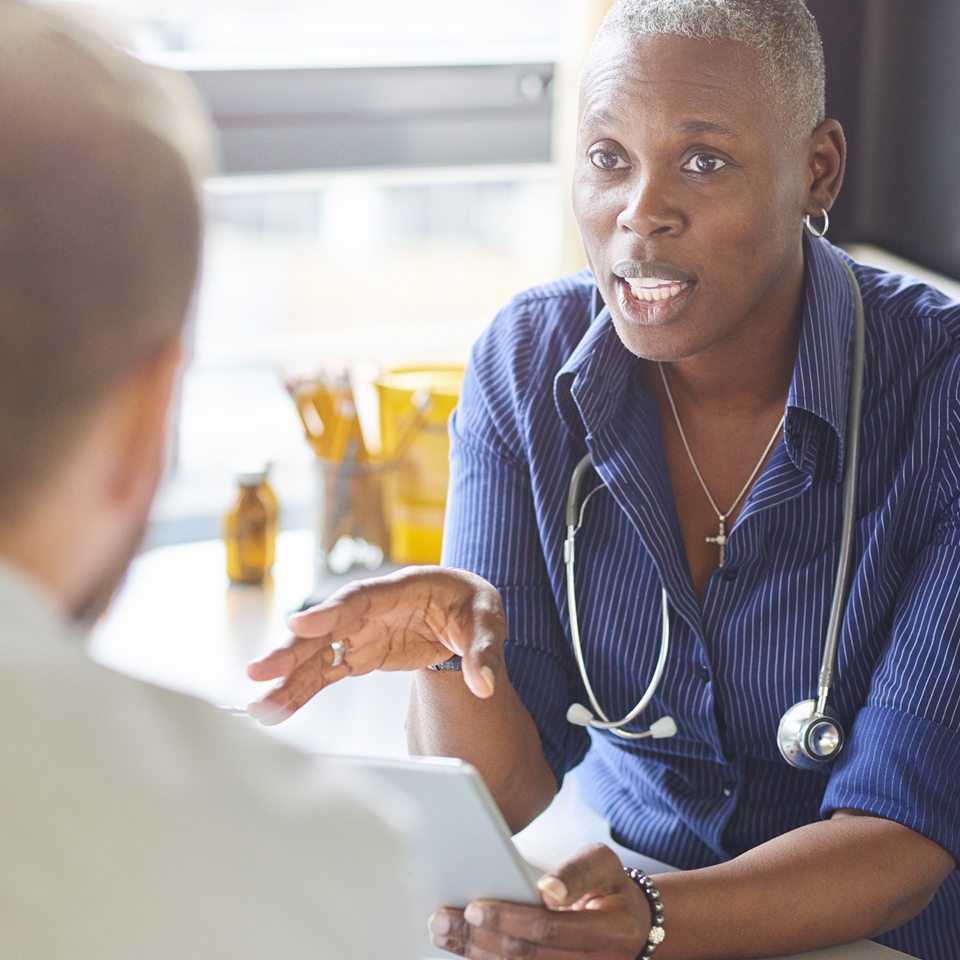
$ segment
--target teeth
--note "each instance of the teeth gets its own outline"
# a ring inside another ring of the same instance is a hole
[[[686,283],[656,278],[625,278],[630,286],[634,298],[644,302],[657,302],[669,299],[679,294],[687,285]]]

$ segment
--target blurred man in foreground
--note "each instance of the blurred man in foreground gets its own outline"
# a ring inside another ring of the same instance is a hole
[[[334,958],[413,957],[412,901],[404,886],[405,824],[377,810],[362,782],[335,780],[321,767],[198,702],[115,674],[89,662],[82,649],[83,629],[102,611],[140,540],[164,460],[167,413],[180,359],[179,333],[195,284],[201,225],[196,189],[182,157],[159,128],[145,69],[78,28],[20,0],[0,0],[0,850],[0,953],[16,958],[242,958],[272,955]]]

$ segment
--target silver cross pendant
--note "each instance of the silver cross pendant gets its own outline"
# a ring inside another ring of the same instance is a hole
[[[727,540],[725,524],[725,517],[719,517],[719,528],[717,536],[705,538],[706,542],[718,545],[719,549],[719,568],[723,568],[726,557],[726,546]]]

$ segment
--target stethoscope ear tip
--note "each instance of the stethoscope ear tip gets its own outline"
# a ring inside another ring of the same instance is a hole
[[[665,716],[652,723],[649,729],[650,736],[655,739],[666,738],[674,736],[677,732],[677,726],[673,718],[669,716]]]
[[[597,722],[593,713],[581,703],[573,703],[568,709],[566,716],[568,722],[575,725],[585,727],[594,726],[601,729],[614,729],[614,732],[624,736],[616,728],[618,724],[607,722],[603,723]],[[653,723],[648,730],[641,733],[633,733],[625,735],[631,739],[639,739],[649,737],[656,739],[668,738],[674,736],[677,732],[677,726],[673,718],[665,715]]]
[[[585,727],[589,726],[594,719],[594,714],[580,703],[573,703],[568,709],[566,716],[567,721],[572,724]]]

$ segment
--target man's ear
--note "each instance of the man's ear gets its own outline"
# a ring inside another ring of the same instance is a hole
[[[809,183],[807,203],[804,213],[812,217],[821,217],[821,211],[830,211],[843,183],[846,159],[846,143],[842,128],[836,120],[828,119],[820,124],[811,135],[809,141]]]
[[[109,494],[115,503],[134,506],[152,498],[165,465],[171,402],[178,382],[182,353],[181,341],[176,340],[152,353],[118,388],[114,396],[115,412],[113,427],[116,456]]]

